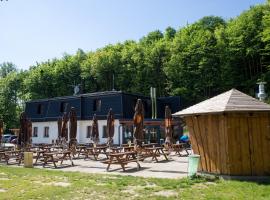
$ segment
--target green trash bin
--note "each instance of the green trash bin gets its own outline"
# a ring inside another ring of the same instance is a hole
[[[195,175],[196,175],[198,168],[200,157],[200,155],[196,154],[191,154],[193,155],[189,155],[188,158],[188,176],[191,177]]]

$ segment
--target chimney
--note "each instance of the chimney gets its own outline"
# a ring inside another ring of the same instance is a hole
[[[151,87],[150,90],[151,103],[152,107],[152,119],[156,119],[157,117],[157,105],[156,92],[156,88]]]
[[[265,92],[265,87],[263,86],[267,83],[265,82],[260,82],[256,84],[260,85],[259,86],[259,93],[257,95],[260,101],[264,101],[267,96]]]

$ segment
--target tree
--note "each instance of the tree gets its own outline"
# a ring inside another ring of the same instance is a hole
[[[19,114],[22,110],[22,105],[19,104],[19,92],[21,89],[21,82],[22,84],[21,76],[15,72],[10,72],[5,78],[1,78],[0,81],[0,118],[3,119],[7,129],[12,128],[18,127],[19,121]]]
[[[7,121],[9,127],[15,126],[18,118],[18,110],[22,107],[19,102],[35,99],[69,95],[73,94],[73,84],[81,84],[84,92],[92,92],[116,89],[128,92],[149,95],[149,87],[156,87],[158,96],[175,95],[181,95],[183,106],[188,106],[225,91],[234,87],[248,93],[253,94],[258,79],[262,79],[270,83],[270,5],[269,0],[266,4],[254,6],[234,18],[227,21],[219,17],[213,16],[206,16],[192,24],[176,30],[169,26],[163,33],[158,30],[149,33],[137,42],[132,40],[106,46],[95,51],[88,52],[78,49],[75,55],[64,54],[62,58],[49,60],[32,66],[26,71],[17,71],[15,65],[11,63],[3,63],[0,67],[0,115]]]
[[[12,72],[17,71],[17,69],[15,65],[13,63],[9,62],[5,62],[1,64],[0,65],[0,76],[1,78],[5,78],[8,74]]]
[[[173,95],[180,95],[184,99],[190,103],[194,103],[198,101],[209,97],[216,93],[220,92],[221,69],[220,49],[218,47],[218,40],[216,36],[216,31],[222,27],[225,28],[225,22],[221,18],[213,17],[205,17],[197,22],[180,30],[175,36],[172,47],[171,57],[165,68],[166,74],[169,80],[170,92]]]
[[[165,39],[170,40],[174,38],[176,33],[176,30],[175,29],[171,27],[167,27],[164,34]]]
[[[262,33],[261,35],[263,29],[262,20],[263,19],[265,6],[260,5],[249,8],[250,10],[243,12],[240,16],[235,19],[231,20],[228,24],[226,32],[228,39],[228,62],[234,72],[233,85],[241,90],[254,95],[254,88],[257,81],[266,70],[262,64],[262,49],[264,49],[264,44],[262,41]]]

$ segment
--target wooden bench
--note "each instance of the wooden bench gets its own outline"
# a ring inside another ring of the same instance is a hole
[[[140,159],[138,159],[137,155],[136,157],[137,153],[135,152],[123,152],[119,153],[113,153],[109,154],[109,159],[105,161],[103,161],[103,163],[108,165],[107,167],[107,171],[109,170],[110,166],[110,165],[115,164],[120,165],[122,167],[123,171],[125,171],[125,167],[128,163],[135,162],[137,163],[137,169],[141,168],[140,164],[139,163]]]
[[[7,162],[9,161],[9,157],[7,153],[5,151],[1,151],[0,154],[0,161],[2,161],[2,159],[5,160],[6,164],[10,164]]]
[[[176,155],[178,154],[180,156],[188,156],[189,154],[188,150],[190,149],[186,146],[188,145],[184,143],[180,143],[178,144],[172,144],[172,148]],[[186,153],[186,155],[182,155],[181,152],[184,150]]]
[[[160,157],[162,155],[164,156],[165,160],[168,160],[167,154],[163,151],[163,147],[145,147],[147,148],[143,148],[142,152],[142,156],[146,158],[148,157],[152,157],[152,160],[156,159],[155,160],[157,163],[158,161],[157,157]]]
[[[64,151],[60,153],[59,152],[55,152],[45,153],[43,155],[43,167],[45,167],[45,165],[51,162],[52,163],[53,163],[55,168],[57,168],[56,162],[57,164],[60,160],[61,161],[61,165],[62,164],[64,160],[70,160],[72,166],[74,166],[74,164],[71,157],[71,152],[69,151]]]
[[[94,148],[86,148],[85,156],[84,160],[85,159],[89,158],[89,156],[93,156],[96,161],[99,155],[99,151],[98,153]]]
[[[16,150],[14,151],[1,151],[0,154],[0,162],[3,159],[6,163],[7,165],[10,164],[10,159],[15,159],[16,162],[14,162],[19,164],[17,165],[20,165],[23,159],[23,152]]]
[[[76,147],[78,156],[79,159],[80,155],[86,155],[87,153],[87,146],[85,145],[79,145]]]

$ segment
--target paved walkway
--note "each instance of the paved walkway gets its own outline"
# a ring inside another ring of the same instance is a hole
[[[55,169],[52,164],[44,168],[48,169],[67,171],[73,171],[89,173],[100,173],[104,174],[125,175],[138,176],[145,177],[168,178],[182,178],[187,176],[188,161],[188,157],[181,157],[177,155],[170,155],[167,162],[163,157],[159,157],[159,162],[152,161],[152,159],[148,158],[142,162],[140,162],[141,168],[140,170],[137,170],[137,164],[134,162],[126,164],[126,172],[123,171],[120,165],[111,165],[110,170],[106,171],[107,164],[103,164],[101,161],[105,159],[102,155],[98,161],[89,159],[85,160],[82,158],[73,160],[75,166],[69,166],[70,162],[68,160],[64,162],[62,166]],[[43,168],[42,166],[34,166],[39,168]]]

